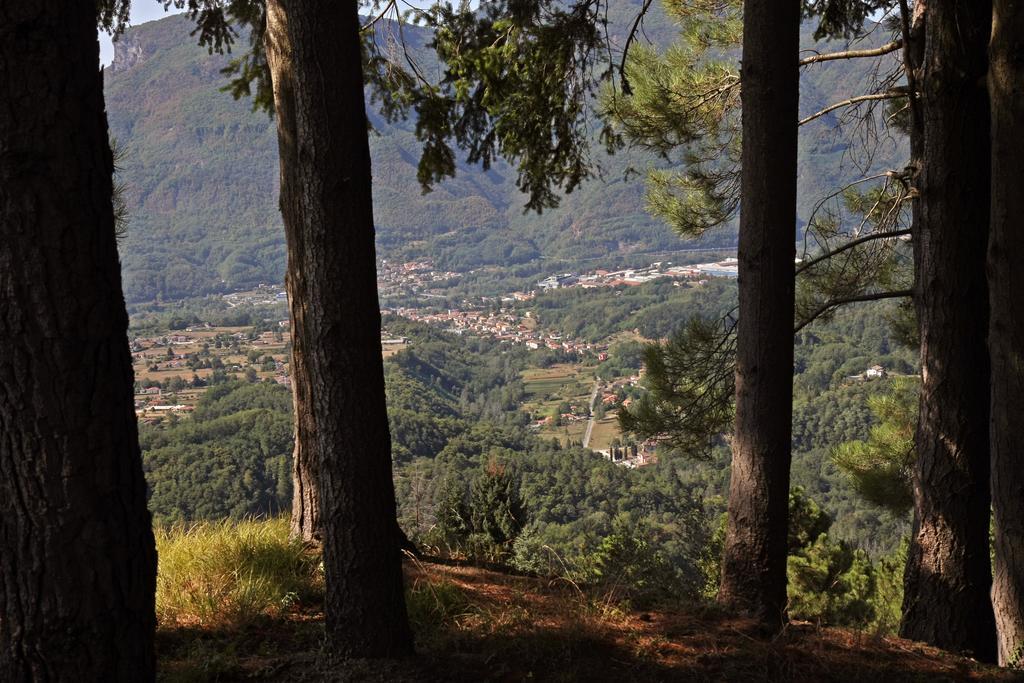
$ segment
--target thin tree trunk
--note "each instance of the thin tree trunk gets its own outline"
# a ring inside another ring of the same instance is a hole
[[[142,681],[154,679],[154,601],[156,558],[146,499],[132,395],[133,380],[112,210],[112,168],[98,59],[95,2],[0,0],[0,279],[0,681]]]
[[[301,286],[297,283],[302,277],[302,264],[298,254],[301,243],[302,213],[293,173],[298,168],[292,51],[288,30],[285,0],[266,0],[267,22],[264,43],[272,79],[280,158],[280,207],[284,223],[288,257],[286,284],[289,296],[292,347],[290,365],[294,418],[293,478],[293,501],[291,521],[291,535],[308,543],[319,543],[321,532],[316,451],[309,447],[314,434],[310,408],[312,401],[309,389],[311,385],[306,348],[307,340],[296,321],[302,318]]]
[[[906,568],[901,635],[989,661],[994,660],[994,622],[990,600],[991,574],[989,555],[989,364],[986,344],[988,299],[985,266],[989,219],[989,109],[984,84],[991,4],[984,1],[929,0],[925,10],[925,42],[919,84],[921,122],[919,196],[914,226],[915,294],[921,342],[922,385],[916,442],[918,457],[914,473],[915,525]]]
[[[993,601],[998,637],[998,658],[1000,665],[1024,667],[1024,434],[1020,420],[1024,403],[1024,222],[1024,133],[1021,129],[1024,113],[1024,5],[1014,0],[995,0],[990,58],[989,85],[992,115],[992,209],[988,264],[990,307],[989,345],[992,365],[991,400],[992,422],[991,475],[995,530],[995,563]]]
[[[794,289],[794,257],[796,202],[800,3],[796,1],[745,0],[742,69],[742,164],[739,248],[739,315],[736,376],[736,418],[728,509],[729,513],[719,601],[750,613],[772,628],[780,628],[785,618],[789,476],[791,451]]]
[[[307,370],[308,413],[311,456],[317,464],[326,586],[326,628],[330,652],[341,657],[397,656],[412,653],[412,639],[405,608],[398,539],[381,347],[369,157],[357,3],[332,0],[285,0],[278,3],[285,10],[292,49],[295,126],[295,168],[288,173],[285,208],[293,239],[289,244],[289,281],[296,348]]]

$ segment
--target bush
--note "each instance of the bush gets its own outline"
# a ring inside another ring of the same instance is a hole
[[[274,616],[293,603],[311,599],[323,590],[320,557],[306,551],[300,541],[289,540],[289,525],[286,518],[268,520],[224,521],[155,529],[157,550],[159,559],[156,595],[157,619],[162,626],[183,626],[216,627],[243,625],[261,616]]]
[[[827,534],[821,534],[812,544],[788,558],[789,594],[789,612],[794,618],[823,622],[840,626],[865,626],[875,620],[876,572],[865,551],[850,548],[844,541],[831,541]]]

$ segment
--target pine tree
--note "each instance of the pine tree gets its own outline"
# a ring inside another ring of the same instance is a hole
[[[915,2],[915,12],[921,12],[925,37],[910,35],[911,52],[920,54],[908,73],[918,92],[912,141],[913,162],[919,169],[914,214],[915,300],[920,334],[922,378],[914,474],[914,523],[905,578],[902,635],[954,651],[969,652],[982,661],[994,660],[995,628],[990,599],[991,575],[988,538],[990,511],[989,480],[989,363],[986,343],[988,299],[984,260],[988,241],[990,153],[988,100],[984,88],[992,4],[983,1],[964,3],[945,0]]]
[[[312,428],[307,445],[316,464],[315,483],[319,496],[326,585],[325,613],[328,644],[333,656],[356,657],[399,656],[413,651],[404,601],[380,340],[369,148],[364,100],[360,25],[357,2],[302,0],[281,5],[290,46],[294,155],[286,149],[281,159],[290,166],[281,177],[290,187],[282,196],[282,213],[289,231],[289,292],[302,308],[293,307],[294,362],[309,368],[305,389],[310,397],[301,407]]]
[[[4,92],[0,115],[0,585],[0,679],[7,681],[153,681],[156,559],[134,414],[132,369],[117,252],[112,180],[113,162],[109,145],[97,41],[97,6],[101,26],[115,27],[127,13],[127,3],[103,2],[0,0],[0,84]]]
[[[872,427],[867,441],[854,441],[841,444],[833,450],[831,457],[836,466],[849,478],[854,488],[865,500],[899,515],[906,515],[913,507],[912,473],[916,460],[914,434],[917,421],[918,382],[901,379],[895,382],[889,392],[868,398],[868,405],[878,423]]]
[[[1024,667],[1024,476],[1024,438],[1019,418],[1024,401],[1024,308],[1022,270],[1024,259],[1024,205],[1020,190],[1024,172],[1024,140],[1020,127],[1024,118],[1024,45],[1020,42],[1024,31],[1024,5],[1007,0],[995,0],[988,83],[992,116],[992,152],[991,233],[988,255],[990,310],[989,344],[992,366],[991,398],[992,424],[991,436],[992,498],[995,527],[995,555],[993,601],[998,637],[998,661],[1005,666]]]
[[[782,627],[786,603],[786,547],[791,446],[794,290],[793,235],[796,220],[797,141],[800,3],[791,0],[781,4],[764,0],[745,0],[743,10],[741,199],[739,241],[739,321],[736,346],[736,412],[726,534],[719,600],[748,612],[771,629]]]
[[[494,555],[498,559],[506,557],[511,551],[512,544],[525,524],[526,512],[520,495],[518,479],[508,466],[492,460],[473,481],[470,488],[469,517],[470,527],[473,539],[486,554]]]

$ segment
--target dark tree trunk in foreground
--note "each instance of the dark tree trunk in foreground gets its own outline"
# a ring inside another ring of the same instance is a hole
[[[282,205],[289,231],[289,289],[292,299],[293,337],[308,403],[299,406],[309,430],[307,457],[316,459],[326,583],[326,628],[331,654],[344,657],[384,657],[412,653],[412,640],[404,602],[401,560],[396,537],[396,514],[381,350],[370,170],[357,3],[332,0],[278,0],[284,12],[291,46],[295,146],[282,161],[295,166],[282,174]]]
[[[750,613],[769,626],[779,628],[785,618],[789,476],[791,453],[794,291],[794,257],[796,202],[800,3],[796,1],[745,0],[742,66],[742,166],[739,247],[739,323],[737,340],[736,417],[728,508],[729,514],[719,601]]]
[[[925,12],[925,43],[919,84],[922,127],[921,166],[917,184],[920,195],[914,224],[915,291],[921,343],[922,385],[916,442],[918,458],[914,474],[915,524],[906,570],[901,635],[989,661],[994,660],[994,623],[989,594],[991,583],[989,551],[989,368],[987,344],[988,304],[985,264],[989,219],[989,181],[990,171],[989,112],[984,84],[992,4],[982,1],[929,0]]]
[[[93,2],[0,0],[0,383],[0,681],[142,681],[154,679],[154,601],[156,558],[146,499],[132,395],[133,380],[112,210],[112,159],[108,144]]]
[[[988,259],[991,315],[989,344],[992,364],[991,399],[992,423],[992,499],[995,518],[995,563],[993,600],[998,636],[999,664],[1024,667],[1024,425],[1020,422],[1024,411],[1024,193],[1024,47],[1024,4],[1010,0],[995,0],[989,81],[992,115],[992,215]]]
[[[299,329],[295,321],[302,317],[302,291],[296,292],[303,265],[298,255],[301,244],[302,214],[294,177],[298,164],[297,151],[292,49],[288,32],[286,4],[281,0],[267,0],[266,13],[265,49],[272,78],[279,147],[280,169],[280,204],[288,249],[288,265],[286,279],[290,308],[292,349],[290,363],[294,416],[293,483],[293,501],[290,533],[306,542],[319,542],[321,537],[320,512],[316,455],[316,449],[311,447],[314,432],[310,407],[312,400],[309,389],[311,385],[310,368],[307,362],[307,338]]]

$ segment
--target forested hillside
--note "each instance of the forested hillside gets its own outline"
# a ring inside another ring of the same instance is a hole
[[[543,354],[481,338],[456,336],[396,317],[385,318],[388,333],[407,340],[407,346],[387,359],[385,369],[399,521],[410,538],[423,547],[499,559],[542,574],[571,571],[577,578],[595,582],[597,570],[624,572],[641,600],[672,594],[694,598],[714,592],[728,473],[728,448],[720,441],[706,460],[664,449],[657,465],[627,470],[574,442],[560,443],[529,430],[522,372],[543,360]],[[910,526],[907,514],[887,512],[865,500],[829,456],[839,443],[865,438],[877,419],[867,407],[867,397],[887,392],[890,381],[852,381],[848,378],[877,363],[893,374],[914,373],[914,354],[891,339],[888,323],[892,305],[881,303],[851,309],[801,334],[797,350],[794,444],[795,523],[794,561],[807,563],[792,590],[806,601],[796,608],[801,615],[856,625],[892,630],[899,592],[893,558]],[[142,426],[140,433],[152,512],[160,523],[272,515],[288,508],[291,497],[291,406],[288,391],[272,382],[234,382],[212,386],[198,403],[192,418]],[[732,305],[736,285],[724,280],[699,294],[657,283],[623,291],[589,292],[589,307],[570,300],[568,291],[553,294],[530,309],[569,331],[576,327],[578,309],[587,312],[591,334],[604,338],[634,326],[652,335],[662,329],[663,316],[683,307],[712,314]],[[516,522],[504,526],[492,517],[504,509]],[[843,579],[850,587],[826,589],[823,582]],[[831,596],[825,603],[812,596],[826,593]]]
[[[121,247],[126,297],[130,302],[174,299],[245,288],[261,282],[281,282],[284,270],[284,242],[277,205],[277,146],[274,122],[263,113],[252,112],[250,100],[236,101],[221,89],[228,79],[219,72],[231,56],[210,55],[189,36],[193,25],[182,15],[131,28],[116,44],[116,59],[105,75],[106,101],[112,135],[127,149],[120,178],[125,184],[131,225]],[[488,171],[461,163],[457,177],[438,184],[432,193],[421,195],[415,173],[420,151],[411,120],[389,125],[370,105],[369,113],[375,132],[370,136],[378,244],[381,256],[431,256],[444,269],[465,270],[483,265],[510,266],[543,258],[576,261],[619,254],[677,249],[687,245],[645,211],[643,174],[629,171],[650,166],[651,159],[627,150],[611,158],[600,158],[602,177],[585,183],[557,207],[540,215],[523,212],[524,199],[515,188],[515,171],[499,162]],[[830,115],[802,130],[799,217],[802,226],[816,201],[854,175],[857,156],[847,139],[831,130],[836,119]],[[811,112],[868,86],[871,70],[855,62],[836,61],[805,72],[801,84],[802,111]],[[656,4],[644,25],[652,40],[670,41],[676,33]],[[430,52],[423,47],[425,33],[408,27],[402,33],[429,76]],[[734,245],[734,230],[727,228],[702,240],[700,245]],[[810,49],[817,47],[807,26],[802,43]],[[864,44],[887,40],[879,28]],[[244,49],[245,39],[238,39],[236,51]]]

